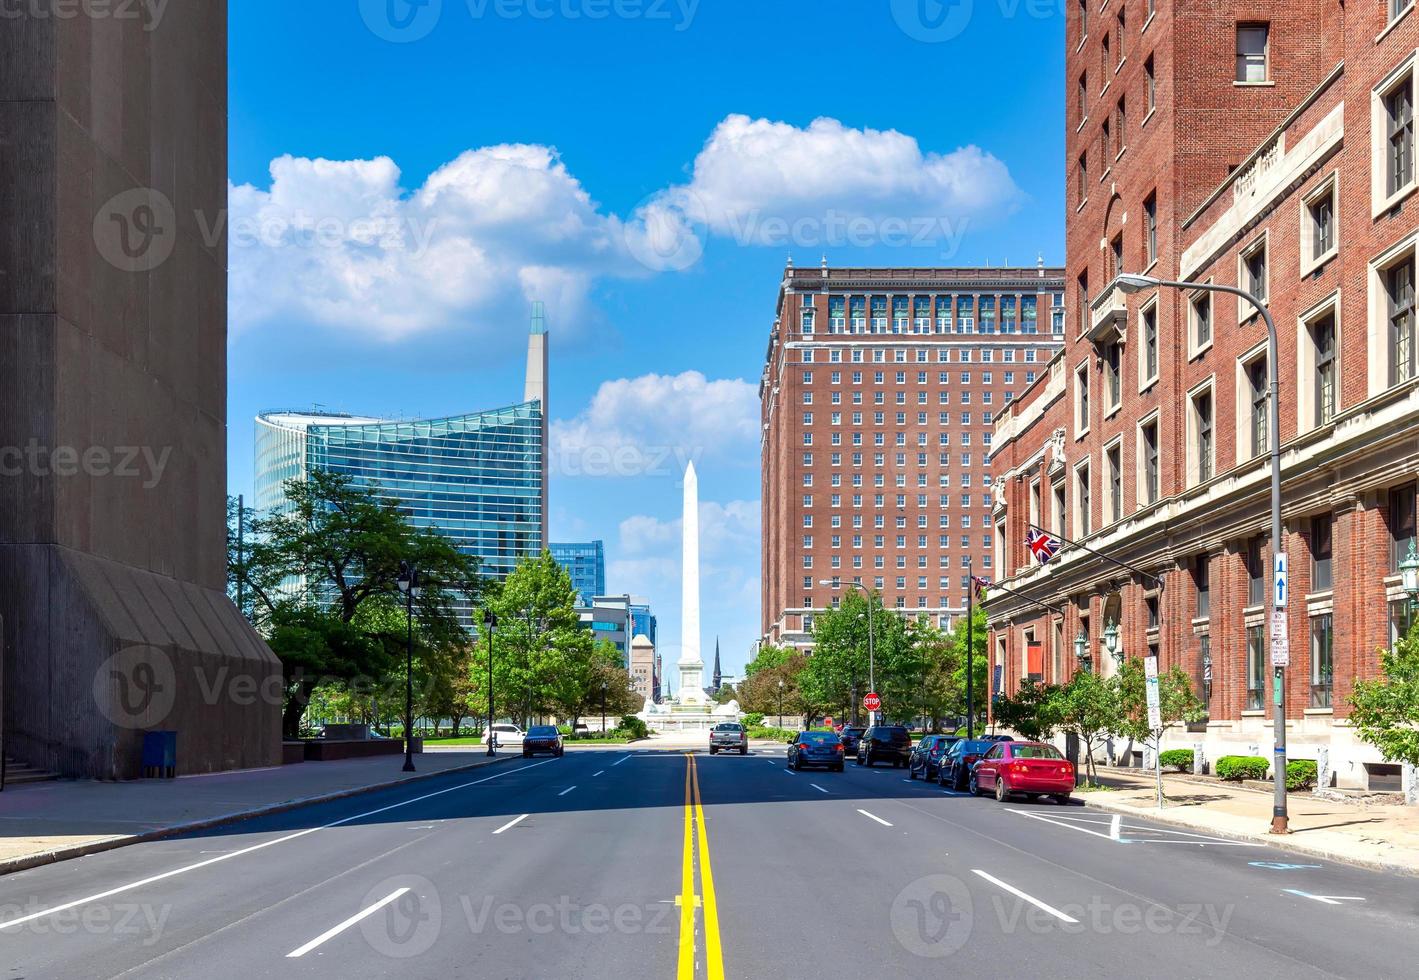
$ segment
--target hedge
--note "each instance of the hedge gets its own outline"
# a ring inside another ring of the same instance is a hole
[[[784,729],[760,725],[746,726],[749,739],[779,741],[787,743],[794,738],[796,732]]]
[[[744,714],[742,721],[744,725],[748,728],[758,727],[763,725],[764,716],[762,713],[753,712]]]
[[[1159,757],[1160,765],[1164,768],[1170,768],[1185,772],[1193,772],[1194,764],[1194,751],[1190,749],[1176,749],[1162,752]]]
[[[1313,789],[1318,779],[1318,767],[1316,761],[1306,760],[1293,760],[1288,762],[1287,767],[1286,781],[1287,789],[1294,791]]]
[[[1218,759],[1215,768],[1215,775],[1224,780],[1240,781],[1248,779],[1260,780],[1267,778],[1268,762],[1264,757],[1242,756],[1225,756]]]
[[[648,728],[645,722],[635,715],[626,715],[621,718],[618,728],[633,738],[638,739],[648,737]]]

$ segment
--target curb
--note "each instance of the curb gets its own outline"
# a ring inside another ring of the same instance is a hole
[[[1235,841],[1255,844],[1279,850],[1295,852],[1369,870],[1414,877],[1419,876],[1419,868],[1389,862],[1376,858],[1368,858],[1337,852],[1327,848],[1295,842],[1294,835],[1275,838],[1201,826],[1171,815],[1166,811],[1144,810],[1124,804],[1092,799],[1076,794],[1074,798],[1082,800],[1086,807],[1106,812],[1122,813],[1140,819],[1186,828],[1195,832],[1205,832],[1213,836]]]
[[[390,781],[366,785],[315,796],[302,798],[156,829],[138,834],[110,837],[7,859],[0,860],[0,877],[46,865],[99,853],[130,845],[155,841],[348,798],[364,794],[422,782],[443,776],[464,773],[520,758],[512,755],[495,758],[494,762],[483,761]]]

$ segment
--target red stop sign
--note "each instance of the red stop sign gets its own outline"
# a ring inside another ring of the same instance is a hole
[[[825,716],[824,720],[824,724],[828,727],[832,728],[834,724],[834,720],[832,716]]]
[[[866,710],[874,712],[880,709],[881,705],[881,698],[876,692],[866,694],[863,700],[863,705]]]

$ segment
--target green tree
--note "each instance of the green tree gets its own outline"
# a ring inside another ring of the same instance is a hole
[[[1061,723],[1061,690],[1058,686],[1039,684],[1031,680],[1025,680],[1015,694],[998,700],[993,707],[993,716],[997,724],[1008,729],[1031,741],[1047,741],[1053,738]]]
[[[759,648],[754,659],[746,667],[746,677],[751,677],[761,670],[772,669],[781,665],[790,659],[798,652],[794,648],[770,645],[764,645]]]
[[[803,691],[803,675],[811,658],[800,651],[790,650],[787,658],[770,667],[762,667],[747,677],[738,687],[737,697],[743,710],[749,713],[778,715],[780,703],[779,681],[783,681],[782,694],[782,706],[785,714],[810,714],[813,706]]]
[[[923,618],[910,624],[909,631],[921,674],[920,683],[916,690],[916,712],[927,719],[931,732],[940,732],[944,718],[960,714],[964,703],[963,681],[964,673],[958,659],[963,650],[952,634],[941,630],[927,619]]]
[[[1147,707],[1145,662],[1139,658],[1129,658],[1120,668],[1115,678],[1118,702],[1118,717],[1113,734],[1138,742],[1155,743],[1159,735],[1150,728]],[[1203,715],[1204,707],[1194,691],[1192,681],[1181,668],[1175,666],[1168,671],[1160,673],[1158,681],[1160,713],[1164,728],[1183,722],[1199,720]]]
[[[1091,671],[1078,671],[1068,684],[1057,690],[1057,714],[1060,729],[1074,735],[1084,747],[1087,778],[1090,785],[1097,785],[1097,771],[1094,757],[1096,748],[1110,732],[1116,731],[1119,726],[1119,703],[1117,685],[1112,679],[1106,680]]]
[[[845,595],[839,607],[817,614],[814,625],[814,652],[801,676],[801,690],[809,703],[826,707],[844,706],[856,720],[861,700],[867,692],[873,673],[886,717],[906,718],[914,712],[917,685],[921,682],[921,666],[902,617],[884,608],[877,592],[868,596],[855,589]],[[869,659],[869,634],[872,655]]]
[[[1356,680],[1352,696],[1350,721],[1362,739],[1375,747],[1387,762],[1419,764],[1419,622],[1391,649],[1381,653],[1381,680]]]

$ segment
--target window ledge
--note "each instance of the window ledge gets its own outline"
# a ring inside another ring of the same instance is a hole
[[[1276,83],[1274,80],[1256,81],[1250,81],[1234,80],[1233,85],[1239,88],[1264,88],[1275,87]]]
[[[1265,709],[1248,709],[1242,711],[1240,714],[1242,718],[1263,718],[1267,717],[1268,713]]]
[[[1138,390],[1139,395],[1147,392],[1156,385],[1159,379],[1159,375],[1155,374],[1150,377],[1143,379],[1140,383]]]
[[[1156,16],[1156,10],[1155,10],[1149,14],[1140,29],[1140,34],[1145,33],[1153,22]]]
[[[1082,131],[1085,126],[1088,122],[1090,117],[1086,114],[1085,114],[1076,128],[1076,134]]]
[[[1327,589],[1321,591],[1307,594],[1306,598],[1307,602],[1319,602],[1333,599],[1333,589]]]
[[[1112,406],[1106,410],[1103,416],[1104,420],[1110,420],[1122,410],[1122,403],[1120,403]]]
[[[1332,716],[1334,713],[1334,708],[1309,707],[1302,710],[1305,716]]]
[[[1088,202],[1088,198],[1086,196],[1079,204],[1076,208],[1076,213],[1081,212]]]
[[[1376,201],[1374,205],[1372,217],[1377,219],[1397,206],[1419,189],[1419,180],[1412,180],[1406,185],[1386,198]]]
[[[1106,80],[1104,85],[1100,91],[1099,96],[1101,99],[1108,92],[1111,86],[1111,80]]]
[[[1336,246],[1321,255],[1309,260],[1302,260],[1300,267],[1300,274],[1302,278],[1306,277],[1319,270],[1329,262],[1338,256],[1338,246]]]
[[[1115,159],[1115,163],[1122,159],[1128,148],[1126,144],[1120,149],[1116,155]]]
[[[1199,617],[1191,619],[1191,623],[1194,629],[1205,628],[1210,626],[1210,615],[1206,617]]]
[[[1099,183],[1103,183],[1110,176],[1111,172],[1111,165],[1108,169],[1107,167],[1104,172],[1100,175],[1099,179]]]
[[[1378,44],[1394,30],[1415,8],[1415,3],[1412,2],[1397,14],[1375,38],[1375,43]]]
[[[1116,64],[1115,69],[1116,76],[1123,68],[1126,64],[1128,60],[1127,54]]]
[[[1087,42],[1090,35],[1086,32],[1081,38],[1076,47],[1076,54],[1082,50]]]
[[[1189,360],[1195,360],[1208,352],[1213,346],[1214,341],[1210,340],[1202,345],[1193,349],[1189,353]]]

